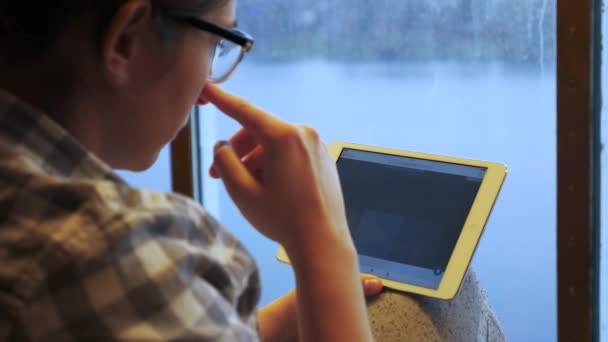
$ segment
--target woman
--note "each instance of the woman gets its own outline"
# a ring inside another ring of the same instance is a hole
[[[252,46],[252,39],[234,29],[236,0],[62,0],[29,2],[8,0],[0,2],[0,201],[2,210],[0,218],[0,340],[248,340],[358,341],[371,339],[355,251],[349,234],[336,170],[316,132],[308,127],[290,125],[209,83],[225,81],[243,56],[225,62],[230,42],[242,45],[242,53]],[[298,290],[256,312],[259,287],[257,267],[246,250],[201,208],[186,198],[130,188],[111,169],[143,170],[152,165],[162,147],[171,141],[186,123],[192,105],[211,103],[244,126],[229,141],[216,144],[212,175],[221,178],[240,211],[261,233],[285,246],[293,265]],[[381,284],[375,278],[364,287],[367,295],[380,292]]]

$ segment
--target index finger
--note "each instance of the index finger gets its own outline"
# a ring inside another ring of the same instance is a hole
[[[216,86],[208,83],[203,90],[203,94],[208,101],[216,106],[220,110],[241,124],[245,128],[255,134],[263,133],[266,134],[270,131],[283,125],[285,123],[277,118],[256,107],[249,102],[243,99],[228,93]]]

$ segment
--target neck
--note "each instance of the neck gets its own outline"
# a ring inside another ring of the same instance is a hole
[[[68,132],[87,148],[102,159],[104,154],[101,136],[103,126],[97,111],[90,106],[85,106],[84,103],[91,103],[83,100],[82,94],[87,94],[86,89],[79,89],[68,85],[76,83],[69,79],[70,72],[65,69],[61,70],[56,63],[48,67],[42,64],[20,68],[11,68],[0,66],[0,87],[16,96],[21,100],[40,110]]]

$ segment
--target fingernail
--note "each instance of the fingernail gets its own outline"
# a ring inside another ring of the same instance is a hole
[[[206,96],[202,91],[197,100],[197,104],[200,105],[206,105],[210,102],[209,101]]]
[[[207,82],[204,88],[203,87],[203,92],[202,92],[205,96],[209,94],[208,92],[211,90],[212,92],[215,87],[214,86],[214,85],[208,82]]]
[[[218,176],[217,173],[217,169],[216,171],[215,166],[211,166],[209,170],[209,175],[214,178],[216,178]]]
[[[222,148],[228,146],[226,147],[231,147],[231,146],[230,142],[222,140],[216,143],[214,147],[214,152],[216,152]]]
[[[381,281],[377,279],[367,279],[365,280],[364,281],[364,287],[367,288],[374,288],[381,287],[383,286]]]

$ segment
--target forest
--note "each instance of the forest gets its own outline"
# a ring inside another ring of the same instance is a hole
[[[256,38],[256,46],[252,58],[262,61],[290,61],[306,59],[324,59],[343,62],[404,61],[493,61],[521,64],[555,63],[556,4],[553,0],[239,0],[239,28]]]

